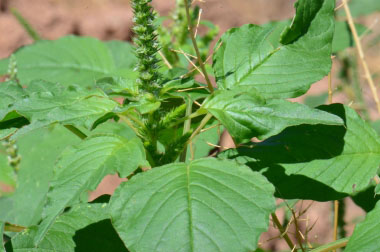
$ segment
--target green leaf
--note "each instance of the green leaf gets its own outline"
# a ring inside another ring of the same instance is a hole
[[[0,62],[0,76],[5,75],[7,72],[8,70],[9,60],[8,58],[6,59],[1,59]]]
[[[4,233],[4,227],[5,223],[1,221],[0,222],[0,252],[6,252],[5,248],[4,247],[3,237]]]
[[[375,193],[376,195],[380,195],[380,184],[378,184],[375,189]]]
[[[21,157],[20,169],[18,173],[18,185],[15,192],[10,197],[0,197],[0,220],[23,226],[28,226],[36,224],[40,221],[43,207],[49,187],[49,183],[52,178],[54,165],[59,155],[67,146],[78,143],[81,140],[62,126],[57,125],[53,127],[37,130],[29,133],[19,138],[16,143],[18,147],[18,151]],[[0,159],[4,159],[6,165],[6,156],[0,153]]]
[[[38,227],[33,226],[17,234],[12,240],[13,252],[20,252],[26,251],[30,252],[43,252],[52,251],[50,252],[63,251],[67,252],[71,251],[74,252],[76,245],[74,242],[73,237],[77,231],[89,225],[109,218],[108,213],[108,203],[102,203],[86,204],[81,203],[74,206],[67,212],[58,217],[50,229],[49,232],[39,244],[34,245],[33,241],[38,231]]]
[[[0,119],[4,118],[8,112],[8,107],[12,104],[19,99],[21,99],[25,93],[23,89],[16,82],[10,81],[6,81],[8,82],[0,83],[0,98],[1,96],[0,103]]]
[[[210,158],[184,163],[177,163],[155,168],[149,171],[135,176],[129,181],[121,185],[111,198],[110,208],[113,225],[130,251],[251,251],[255,250],[260,234],[268,229],[268,216],[275,208],[273,194],[274,188],[264,177],[257,173],[250,171],[248,167],[239,165],[229,161],[220,161]]]
[[[372,211],[375,207],[376,203],[380,200],[380,195],[376,195],[375,189],[375,185],[371,185],[366,188],[366,189],[352,195],[351,198],[355,204],[361,208],[366,212],[368,212]]]
[[[41,241],[51,225],[59,214],[67,207],[74,203],[80,198],[81,194],[85,193],[89,190],[94,190],[99,183],[106,175],[118,172],[121,177],[126,177],[140,166],[146,165],[145,152],[142,143],[137,137],[129,140],[123,137],[111,134],[101,134],[89,137],[78,145],[64,152],[56,167],[54,176],[50,184],[50,189],[48,195],[48,202],[44,212],[46,218],[39,227],[38,234],[36,235],[35,242],[37,244]]]
[[[254,137],[258,137],[260,139],[264,139],[279,133],[287,127],[303,124],[321,124],[336,125],[343,124],[343,121],[338,117],[317,109],[312,109],[303,104],[295,103],[284,100],[271,100],[266,102],[255,90],[251,89],[247,91],[241,90],[220,90],[215,92],[207,98],[202,107],[214,116],[226,127],[229,132],[239,143],[244,140],[248,140]]]
[[[374,13],[380,11],[380,2],[377,0],[362,0],[358,1],[356,0],[354,1],[349,1],[349,5],[351,13],[353,17],[357,17],[366,15]],[[345,16],[345,12],[343,8],[337,13],[341,16]]]
[[[311,84],[321,79],[330,72],[331,64],[331,46],[334,30],[334,16],[335,0],[298,0],[296,14],[293,24],[282,34],[281,40],[284,45],[275,48],[272,42],[271,33],[277,29],[277,25],[283,26],[283,23],[276,23],[262,27],[254,25],[245,25],[239,28],[234,28],[226,32],[220,40],[221,45],[214,55],[214,70],[219,88],[226,89],[238,89],[242,86],[253,86],[266,98],[288,98],[300,96],[308,90]]]
[[[135,53],[135,47],[131,44],[127,42],[115,40],[111,40],[113,41],[109,41],[105,42],[105,44],[109,49],[114,60],[114,61],[116,68],[121,69],[134,69],[137,63],[137,59]]]
[[[120,77],[106,77],[97,81],[96,86],[100,87],[103,90],[108,94],[115,95],[131,96],[134,97],[138,95],[138,85],[136,81]]]
[[[328,99],[328,94],[329,93],[325,92],[318,95],[307,95],[304,100],[304,104],[310,107],[315,107],[326,104],[326,102]]]
[[[351,109],[338,104],[327,106],[322,106],[318,109],[332,113],[342,118],[345,122],[345,126],[309,125],[305,125],[288,128],[280,134],[260,143],[256,143],[249,147],[241,147],[234,150],[229,150],[222,154],[221,157],[235,158],[239,162],[246,163],[254,170],[260,170],[275,186],[279,197],[286,198],[311,199],[316,200],[329,200],[343,197],[347,194],[353,194],[366,188],[377,172],[380,162],[380,140],[375,131]]]
[[[16,187],[16,183],[17,178],[13,169],[10,165],[9,167],[8,158],[6,152],[5,147],[0,144],[0,198],[4,196],[8,196],[11,195]],[[0,207],[1,209],[1,205],[0,203]]]
[[[335,30],[334,37],[332,44],[332,52],[335,53],[342,51],[347,48],[354,46],[355,44],[350,28],[347,22],[336,22],[335,26]],[[360,24],[355,24],[355,26],[357,30],[359,36],[363,34],[367,29],[366,27]]]
[[[67,36],[53,41],[39,41],[29,46],[25,46],[15,53],[18,70],[18,77],[23,85],[28,84],[31,80],[40,79],[53,82],[59,82],[64,85],[73,84],[77,84],[83,86],[93,86],[96,80],[103,76],[112,75],[116,70],[114,59],[110,51],[104,43],[94,38],[84,37]]]
[[[358,224],[355,228],[353,234],[350,239],[344,251],[347,252],[374,252],[380,250],[380,242],[379,244],[380,236],[379,228],[380,224],[380,202],[378,202],[376,206],[372,211],[368,213],[364,221]]]
[[[97,126],[98,121],[106,117],[113,117],[112,111],[120,105],[117,102],[111,99],[99,90],[88,91],[79,89],[60,89],[55,86],[44,86],[48,89],[53,91],[46,91],[30,92],[26,88],[28,95],[14,102],[7,110],[8,113],[16,112],[18,115],[22,115],[30,121],[30,125],[28,125],[19,130],[13,137],[15,138],[29,131],[46,126],[53,123],[60,123],[66,125],[73,125],[77,127],[84,127],[88,129],[92,129]],[[30,89],[36,89],[35,85],[39,83],[33,82]]]

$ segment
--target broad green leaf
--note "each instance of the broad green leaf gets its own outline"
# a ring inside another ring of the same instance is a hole
[[[202,107],[218,119],[226,128],[233,137],[239,142],[256,137],[263,139],[278,134],[287,127],[303,124],[321,124],[336,125],[343,124],[342,119],[336,116],[317,109],[312,109],[305,105],[284,100],[275,100],[265,101],[255,90],[251,89],[247,91],[239,90],[223,90],[217,91],[207,98]]]
[[[318,95],[312,96],[314,95],[307,95],[304,100],[304,104],[310,107],[315,107],[326,104],[326,102],[328,99],[328,94],[329,93],[325,92]]]
[[[135,47],[131,44],[127,42],[115,40],[110,41],[104,43],[109,49],[114,60],[114,61],[116,68],[121,69],[134,69],[137,63],[137,60],[135,52]]]
[[[111,219],[116,230],[130,251],[251,251],[255,250],[260,234],[268,229],[268,216],[275,208],[273,194],[274,188],[264,177],[257,173],[250,171],[248,167],[239,165],[229,161],[220,161],[210,158],[184,163],[175,163],[155,168],[147,172],[136,175],[129,181],[122,184],[113,195],[110,203]]]
[[[8,57],[7,59],[1,59],[0,62],[0,76],[1,76],[7,73],[9,61]]]
[[[375,252],[380,251],[380,234],[379,230],[380,222],[380,202],[378,202],[376,206],[372,211],[368,213],[364,221],[358,224],[355,228],[353,234],[350,239],[344,251],[347,252]]]
[[[0,222],[0,252],[6,252],[6,251],[3,244],[4,244],[3,240],[4,228],[5,223],[1,221]]]
[[[353,1],[349,1],[349,5],[351,13],[353,17],[357,17],[366,15],[378,12],[380,12],[380,2],[377,0],[351,0]],[[343,8],[337,13],[341,16],[345,15],[345,12]]]
[[[136,97],[138,94],[138,85],[136,81],[127,79],[120,77],[106,77],[97,81],[96,86],[100,87],[103,90],[108,94],[112,94],[119,95]]]
[[[93,86],[96,80],[103,76],[112,75],[116,70],[114,59],[108,47],[100,41],[94,38],[84,37],[67,36],[53,41],[39,41],[29,46],[25,46],[15,53],[18,69],[18,77],[23,85],[28,84],[31,80],[40,79],[53,82],[59,82],[64,85],[75,84],[83,86]],[[0,74],[4,73],[3,68],[2,71]]]
[[[332,113],[342,118],[345,122],[345,126],[309,125],[305,125],[288,128],[278,135],[270,138],[263,142],[253,144],[249,147],[241,147],[234,150],[229,150],[219,156],[233,158],[239,162],[246,163],[254,170],[261,170],[264,174],[276,187],[278,196],[284,198],[291,198],[321,200],[329,200],[343,197],[347,194],[353,194],[366,188],[376,173],[380,164],[380,139],[374,130],[351,109],[338,104],[327,106],[322,106],[318,109]]]
[[[380,199],[380,195],[376,195],[375,192],[375,187],[374,185],[370,185],[365,189],[351,196],[351,198],[356,205],[363,209],[367,213],[373,210],[376,204]]]
[[[30,226],[38,223],[41,218],[42,210],[48,190],[50,181],[53,175],[53,168],[59,154],[68,146],[79,142],[81,140],[62,126],[56,126],[37,130],[29,133],[19,138],[16,143],[18,147],[18,151],[21,157],[20,169],[18,173],[17,187],[15,192],[10,196],[0,198],[0,220],[23,226]],[[6,156],[0,152],[0,160],[5,159],[0,165],[6,163]]]
[[[0,144],[0,197],[11,195],[16,187],[16,181],[17,177],[12,167],[9,165],[5,147]],[[0,207],[1,209],[1,205],[0,203]],[[1,217],[0,220],[1,222]]]
[[[375,193],[376,195],[380,195],[380,184],[378,184],[375,189]]]
[[[332,45],[332,52],[335,53],[342,51],[347,48],[354,46],[355,44],[350,28],[347,22],[336,22],[335,26],[335,30],[334,37]],[[365,32],[367,28],[364,26],[360,24],[355,24],[355,26],[357,30],[359,36],[363,34]]]
[[[277,29],[277,25],[284,25],[277,23],[261,27],[254,25],[245,25],[239,28],[234,28],[226,32],[220,40],[221,45],[214,55],[214,70],[219,88],[226,89],[238,89],[242,86],[253,86],[266,98],[288,98],[300,96],[308,90],[311,84],[321,79],[330,72],[331,64],[331,47],[334,31],[334,16],[335,0],[299,0],[296,6],[296,16],[290,28],[283,33],[281,39],[284,45],[274,47],[272,42],[271,33]]]
[[[29,120],[30,124],[19,130],[13,137],[15,138],[31,130],[43,127],[53,123],[60,123],[66,125],[73,125],[79,127],[84,127],[88,129],[93,129],[99,120],[107,119],[113,116],[112,111],[120,105],[117,102],[111,99],[99,90],[88,91],[79,89],[60,89],[51,85],[52,91],[44,91],[30,92],[26,88],[27,95],[23,98],[19,99],[7,108],[8,114],[13,112],[23,116]],[[36,88],[32,84],[31,89]],[[6,121],[6,117],[3,121]]]
[[[108,203],[93,203],[95,204],[82,203],[74,206],[67,212],[58,217],[50,229],[49,232],[39,244],[34,245],[33,241],[38,229],[35,225],[20,233],[12,238],[13,252],[45,252],[49,251],[54,252],[59,251],[72,252],[76,251],[76,245],[73,239],[76,232],[77,231],[84,228],[89,225],[109,218],[108,213]],[[109,251],[115,251],[114,249]]]
[[[126,177],[140,166],[146,165],[144,148],[141,142],[137,137],[129,140],[121,136],[110,134],[101,134],[92,136],[86,139],[78,145],[65,151],[62,155],[56,167],[54,176],[50,184],[50,189],[48,195],[48,202],[44,212],[46,218],[39,227],[38,233],[35,238],[35,243],[38,244],[42,239],[56,218],[64,209],[77,201],[81,195],[89,190],[94,190],[99,183],[106,175],[118,172],[121,177]]]

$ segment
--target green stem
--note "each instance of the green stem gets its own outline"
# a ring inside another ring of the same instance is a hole
[[[191,119],[192,119],[199,116],[206,114],[202,112],[199,111],[201,111],[200,109],[193,113],[192,114],[191,111],[191,107],[190,108],[190,112],[191,114],[188,115],[188,108],[187,106],[186,112],[186,116],[178,120],[174,123],[169,126],[170,128],[178,125],[184,122],[185,122],[184,126],[185,124],[186,126],[186,122],[190,121],[191,123]],[[192,106],[192,105],[191,101],[189,104]],[[190,126],[189,129],[187,130],[190,130]],[[185,130],[184,133],[186,133]]]
[[[191,121],[192,103],[190,97],[187,102],[186,113],[186,117],[184,118],[187,118],[185,122],[184,121],[183,135],[187,133],[191,128]],[[182,153],[181,154],[180,158],[180,162],[184,162],[186,161],[187,149],[188,144],[186,144],[184,149]],[[192,114],[196,114],[196,111],[195,113]]]
[[[38,41],[42,39],[41,38],[39,35],[33,28],[29,23],[16,9],[12,8],[11,11],[12,15],[13,14],[20,24],[25,30],[28,34],[34,41]]]
[[[71,125],[64,125],[65,128],[69,130],[81,139],[83,140],[87,138],[87,135],[81,131],[77,128]]]
[[[203,128],[213,116],[209,113],[202,119],[202,120],[199,126],[198,127],[193,133],[189,139],[188,142],[189,144],[194,138],[194,137],[198,135]]]
[[[328,252],[336,249],[341,248],[346,246],[348,242],[350,237],[346,237],[330,243],[324,245],[310,251],[311,252]]]
[[[189,6],[189,4],[188,0],[184,0],[185,4],[187,21],[188,21],[188,25],[190,33],[190,35],[197,57],[198,63],[204,76],[206,80],[209,91],[212,93],[214,92],[214,89],[210,80],[203,61],[201,57],[199,49],[196,41],[194,29],[193,25],[191,21]]]
[[[277,227],[279,230],[281,234],[281,236],[286,242],[291,250],[292,250],[296,247],[295,246],[286,232],[284,228],[280,222],[276,214],[274,213],[271,214],[273,222]]]

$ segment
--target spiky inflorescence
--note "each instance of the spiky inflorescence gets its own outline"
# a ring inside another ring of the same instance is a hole
[[[137,47],[136,51],[138,62],[135,70],[139,72],[139,76],[137,80],[141,90],[157,95],[160,87],[159,80],[158,65],[159,61],[156,55],[160,48],[159,44],[157,41],[157,34],[155,24],[154,26],[155,15],[151,6],[150,5],[151,0],[132,0],[132,7],[134,11],[134,24],[133,30],[136,36],[133,40]]]

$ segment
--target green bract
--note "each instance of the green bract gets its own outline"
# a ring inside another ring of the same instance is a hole
[[[157,19],[150,0],[132,0],[134,14],[133,43],[118,41],[102,42],[92,38],[69,36],[54,41],[40,40],[37,32],[18,14],[18,19],[38,41],[17,51],[8,59],[0,60],[0,73],[5,81],[0,83],[0,140],[5,142],[0,148],[0,237],[7,236],[8,241],[0,250],[24,252],[71,251],[120,251],[143,252],[159,251],[208,252],[218,251],[239,252],[262,251],[258,242],[262,233],[268,230],[270,217],[293,252],[306,244],[302,237],[292,240],[276,216],[276,198],[297,200],[308,199],[319,201],[339,200],[349,196],[369,213],[356,228],[353,235],[323,246],[330,250],[348,244],[346,251],[379,251],[379,199],[380,185],[375,186],[380,163],[380,139],[376,132],[354,109],[339,103],[314,107],[287,100],[305,94],[311,85],[330,73],[332,52],[339,57],[343,50],[354,45],[346,22],[335,23],[335,0],[298,0],[295,5],[296,13],[293,20],[276,21],[261,26],[250,24],[228,30],[216,44],[211,65],[208,61],[208,50],[218,30],[211,22],[199,21],[199,34],[195,35],[201,10],[190,1],[176,1],[177,8],[165,23],[163,18]],[[112,196],[104,195],[89,203],[88,192],[96,189],[106,175],[118,175],[123,181]],[[227,150],[219,140],[224,130],[229,132],[237,147]],[[322,104],[328,98],[326,93],[307,100],[306,104]],[[370,1],[356,14],[366,13]],[[357,24],[362,34],[366,28]],[[201,71],[206,83],[198,75]],[[216,86],[209,81],[216,79]]]

